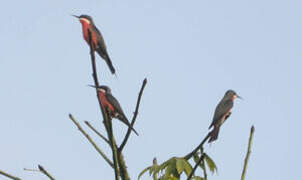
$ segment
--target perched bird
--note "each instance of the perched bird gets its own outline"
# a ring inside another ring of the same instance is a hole
[[[101,33],[96,27],[91,17],[87,15],[75,16],[77,15],[71,15],[73,16],[77,18],[78,18],[82,25],[83,36],[86,42],[90,45],[89,42],[89,35],[88,30],[90,30],[94,48],[97,52],[106,62],[109,67],[112,74],[115,74],[115,69],[108,54],[107,50],[103,37]]]
[[[99,94],[101,104],[104,109],[108,115],[112,118],[116,118],[120,120],[133,130],[136,135],[138,135],[138,134],[134,128],[132,127],[124,113],[119,103],[115,97],[111,94],[111,90],[108,86],[104,86],[104,85],[97,87],[89,85],[92,87],[97,88],[97,90]]]
[[[215,110],[215,111],[212,123],[211,124],[209,127],[209,130],[213,125],[213,129],[210,133],[210,138],[208,142],[210,143],[211,142],[217,140],[219,132],[220,127],[231,114],[231,110],[235,99],[238,98],[242,99],[241,97],[237,95],[235,91],[231,90],[228,90],[225,94],[224,96],[217,106]]]

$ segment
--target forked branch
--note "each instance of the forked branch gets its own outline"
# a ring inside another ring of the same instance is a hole
[[[118,154],[116,144],[114,139],[112,130],[111,121],[107,115],[106,114],[101,103],[99,94],[97,90],[96,88],[96,91],[97,97],[99,104],[103,117],[104,121],[103,121],[107,132],[109,141],[111,146],[113,159],[113,166],[115,174],[115,179],[118,180],[119,180],[119,176],[120,174],[119,169]],[[88,28],[88,33],[90,49],[91,60],[92,64],[92,68],[93,74],[92,74],[94,81],[95,86],[98,87],[99,87],[99,83],[97,74],[95,58],[95,48],[93,44],[92,35],[91,31]]]
[[[80,132],[84,135],[97,151],[105,160],[112,168],[114,168],[113,163],[111,161],[104,153],[96,144],[92,139],[85,131],[77,121],[70,113],[69,116],[69,117],[77,127]]]

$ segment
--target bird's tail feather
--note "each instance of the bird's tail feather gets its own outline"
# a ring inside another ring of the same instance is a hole
[[[115,68],[114,68],[111,60],[108,54],[103,52],[101,48],[97,48],[96,50],[99,55],[104,59],[108,66],[112,74],[115,74]]]
[[[115,68],[113,66],[111,59],[110,60],[109,56],[106,57],[109,57],[105,59],[106,62],[112,74],[115,74]]]
[[[209,143],[213,142],[213,141],[217,140],[219,132],[220,127],[214,127],[214,128],[210,133],[210,138],[208,142]]]
[[[119,119],[125,124],[138,136],[139,136],[139,135],[135,129],[133,128],[129,122],[126,117],[120,117]]]

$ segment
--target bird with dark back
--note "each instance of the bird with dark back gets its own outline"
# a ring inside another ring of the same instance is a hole
[[[216,140],[217,140],[220,128],[227,118],[229,118],[231,114],[231,110],[233,106],[234,102],[235,99],[238,98],[243,99],[239,96],[238,96],[236,92],[232,90],[228,90],[222,99],[216,107],[212,123],[211,124],[209,127],[209,130],[212,126],[213,128],[213,129],[210,133],[210,137],[208,142],[210,143]]]
[[[79,20],[82,25],[83,36],[86,42],[90,45],[89,38],[89,34],[88,29],[91,33],[91,37],[94,48],[97,53],[104,59],[108,66],[112,74],[115,74],[115,69],[109,56],[107,50],[104,39],[101,33],[97,28],[94,23],[92,17],[91,17],[87,15],[75,16],[77,15],[71,15],[73,16],[79,19]]]
[[[97,88],[97,89],[100,99],[101,104],[107,114],[108,115],[112,118],[116,118],[123,122],[125,124],[137,135],[139,135],[138,134],[134,128],[132,127],[122,109],[117,99],[112,95],[111,90],[108,86],[103,85],[98,87],[93,86],[89,85],[92,87]]]

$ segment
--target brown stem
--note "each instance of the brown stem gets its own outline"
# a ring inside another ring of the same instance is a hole
[[[1,170],[0,169],[0,174],[14,180],[21,180],[21,178],[16,177],[5,172]]]
[[[133,127],[136,120],[136,118],[138,114],[139,107],[142,95],[145,87],[147,83],[147,79],[145,78],[142,85],[141,89],[138,96],[136,107],[133,118],[132,119],[131,123],[131,127]],[[122,151],[124,147],[127,142],[131,132],[132,132],[131,128],[129,127],[124,139],[122,143],[118,149],[120,153],[121,151],[122,153]]]
[[[115,173],[115,179],[117,180],[121,179],[119,178],[120,172],[119,165],[118,152],[116,142],[113,135],[112,128],[112,123],[111,119],[107,116],[107,113],[105,113],[104,120],[103,122],[107,132],[110,144],[112,150],[113,162]]]
[[[122,153],[117,154],[120,156],[118,156],[119,160],[119,166],[122,180],[130,180],[129,174],[128,173],[126,164]]]
[[[210,131],[207,135],[197,147],[191,152],[185,156],[183,157],[187,160],[190,159],[198,150],[203,148],[204,143],[207,141],[210,136]]]
[[[105,127],[107,131],[108,136],[111,146],[113,158],[113,162],[115,175],[115,179],[118,180],[119,180],[119,170],[118,165],[117,150],[116,145],[114,140],[112,131],[111,120],[106,114],[101,103],[99,94],[96,87],[96,91],[97,97],[101,111],[103,116]],[[92,34],[90,30],[88,28],[88,33],[90,49],[91,60],[92,64],[92,68],[93,74],[92,74],[94,81],[95,86],[98,87],[99,87],[99,83],[96,68],[95,55],[95,51],[92,39]]]
[[[156,157],[153,159],[153,167],[157,167],[158,165]],[[153,173],[153,180],[158,180],[158,173]]]
[[[204,154],[202,149],[201,152],[202,150],[202,154],[198,161],[195,165],[187,179],[188,180],[190,180],[195,172],[197,168],[203,160],[204,158]]]
[[[87,121],[85,121],[85,124],[91,129],[100,137],[108,144],[110,145],[110,144],[109,140],[98,131]]]
[[[53,176],[48,173],[41,165],[38,165],[38,167],[40,171],[41,172],[46,175],[49,179],[54,180],[56,179],[54,178],[53,177]]]
[[[241,180],[244,180],[245,178],[246,171],[248,162],[250,156],[252,143],[253,137],[253,135],[255,130],[254,126],[252,126],[250,131],[250,135],[248,144],[248,148],[244,163],[243,172],[242,170]]]
[[[84,130],[74,117],[70,114],[69,113],[69,118],[72,120],[79,130],[88,140],[93,146],[97,151],[105,160],[112,168],[114,168],[113,163],[111,161],[104,153],[96,144],[92,139]]]

